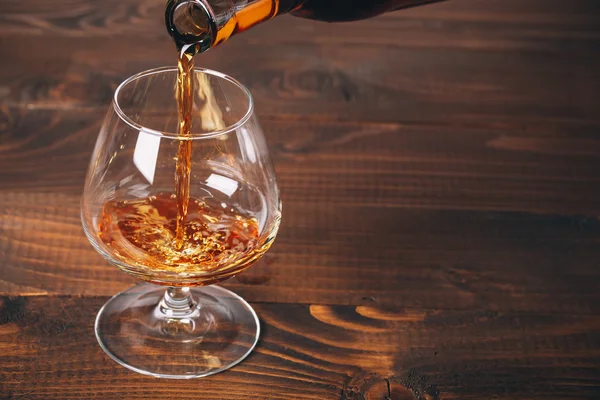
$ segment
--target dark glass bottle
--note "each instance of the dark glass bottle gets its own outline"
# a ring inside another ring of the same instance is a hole
[[[330,22],[351,21],[369,18],[389,11],[421,5],[442,0],[168,0],[165,15],[167,28],[180,50],[195,53],[205,51],[225,41],[232,36],[262,22],[287,13],[306,18]]]

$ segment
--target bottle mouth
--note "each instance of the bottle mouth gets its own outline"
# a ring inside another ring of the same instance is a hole
[[[217,31],[215,21],[209,8],[200,0],[169,0],[166,7],[165,14],[165,21],[167,29],[176,44],[178,51],[194,54],[205,51],[211,48]]]

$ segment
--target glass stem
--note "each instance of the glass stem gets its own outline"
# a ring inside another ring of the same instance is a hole
[[[185,318],[198,311],[197,303],[196,303],[191,295],[189,287],[169,287],[166,291],[159,305],[160,312],[171,318]]]

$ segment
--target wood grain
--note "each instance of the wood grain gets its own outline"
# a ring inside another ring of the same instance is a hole
[[[598,271],[594,266],[599,254],[600,223],[594,213],[600,197],[594,139],[563,138],[549,134],[543,139],[512,132],[513,138],[535,142],[541,147],[509,152],[488,144],[504,136],[496,132],[446,129],[443,133],[423,127],[318,122],[291,124],[288,120],[264,119],[277,165],[285,206],[281,233],[265,261],[229,284],[254,301],[338,304],[363,304],[364,298],[397,305],[458,308],[489,307],[516,310],[590,312],[600,304],[596,286]],[[0,161],[1,202],[0,251],[5,255],[0,270],[0,288],[4,294],[37,293],[110,295],[133,281],[105,262],[86,241],[79,221],[79,199],[91,148],[102,117],[102,113],[46,110],[19,111],[7,117],[11,122]],[[35,121],[45,128],[35,130],[26,125]],[[16,162],[21,167],[15,172],[11,168]],[[545,147],[554,139],[556,147]]]
[[[381,392],[381,383],[387,379],[396,395],[393,399],[415,398],[398,396],[415,394],[426,399],[477,399],[494,397],[501,386],[506,398],[531,398],[532,393],[542,393],[545,399],[593,399],[600,384],[597,363],[600,352],[600,318],[596,315],[560,315],[484,311],[451,311],[424,309],[310,305],[255,304],[265,333],[260,344],[250,358],[230,371],[198,381],[178,382],[168,384],[127,371],[108,359],[97,345],[93,332],[93,315],[107,299],[103,297],[37,297],[2,297],[1,344],[4,350],[0,386],[7,395],[26,393],[27,398],[35,399],[59,396],[63,398],[146,398],[153,396],[188,398],[266,399],[279,398],[302,399],[357,399],[366,394],[372,396]]]
[[[600,67],[598,57],[590,57],[600,46],[597,5],[593,0],[580,0],[569,5],[556,1],[507,2],[455,0],[351,24],[327,24],[285,17],[272,21],[202,56],[196,63],[231,74],[249,86],[257,100],[258,108],[268,115],[385,122],[422,123],[448,125],[519,128],[535,131],[567,123],[570,129],[597,129],[599,123],[595,105],[599,102],[600,85],[595,77]],[[0,52],[8,59],[18,57],[27,68],[0,67],[5,102],[33,107],[106,107],[115,86],[126,77],[143,69],[175,63],[170,40],[157,26],[163,1],[80,1],[78,6],[63,5],[75,21],[70,24],[62,23],[57,11],[29,15],[25,2],[2,18],[15,23],[0,25],[0,33],[11,39],[0,42]],[[43,30],[28,32],[22,16],[46,22],[34,24]],[[97,22],[89,25],[88,18]]]
[[[107,298],[135,281],[107,264],[88,244],[79,222],[79,202],[87,165],[102,120],[118,82],[141,70],[175,63],[172,44],[161,28],[164,0],[28,0],[19,2],[0,0],[0,295],[0,399],[145,399],[149,398],[406,400],[411,399],[596,399],[600,397],[600,246],[600,73],[600,6],[596,0],[454,0],[349,24],[325,24],[284,16],[254,29],[205,54],[196,63],[233,75],[250,88],[274,158],[284,202],[283,222],[275,245],[258,265],[224,284],[252,302],[262,320],[263,337],[252,357],[232,370],[200,381],[167,382],[141,377],[118,366],[104,355],[93,337],[93,317]]]

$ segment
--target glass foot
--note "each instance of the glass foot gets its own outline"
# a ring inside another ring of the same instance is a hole
[[[259,321],[255,312],[247,302],[233,292],[217,286],[190,288],[169,288],[165,294],[165,287],[148,284],[142,284],[121,292],[110,299],[99,311],[95,324],[95,333],[102,349],[113,359],[122,365],[139,373],[163,378],[184,379],[208,376],[225,370],[237,364],[249,355],[257,343],[260,331]],[[182,297],[169,297],[170,290]]]

